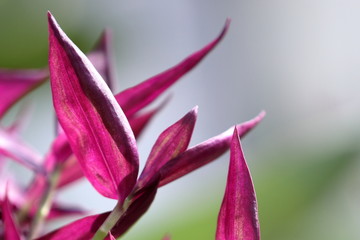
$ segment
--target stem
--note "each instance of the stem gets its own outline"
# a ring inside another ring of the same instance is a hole
[[[48,180],[46,189],[43,195],[40,203],[40,207],[38,208],[30,229],[30,233],[28,239],[30,240],[34,238],[37,234],[50,210],[55,193],[57,183],[61,172],[62,166],[62,164],[58,164],[55,168],[54,171],[51,176]]]
[[[122,205],[120,201],[118,201],[118,202],[111,213],[110,214],[106,219],[104,222],[97,231],[92,239],[93,240],[103,240],[108,234],[115,225],[117,222],[126,211],[129,207],[131,203],[131,197],[127,197]]]

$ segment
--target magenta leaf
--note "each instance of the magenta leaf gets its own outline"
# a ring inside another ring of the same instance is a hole
[[[83,209],[75,207],[71,207],[65,206],[62,205],[54,202],[47,217],[48,220],[52,220],[75,215],[82,215],[86,213]]]
[[[68,160],[64,162],[63,167],[57,187],[60,188],[64,187],[80,179],[84,176],[81,168],[75,156],[72,155]],[[138,137],[142,132],[144,128],[155,115],[155,114],[159,112],[168,101],[168,97],[164,102],[154,109],[151,110],[144,113],[138,113],[129,118],[129,122],[134,133],[135,137]],[[59,141],[56,138],[55,141]]]
[[[188,113],[182,118],[162,132],[156,141],[150,153],[143,171],[139,179],[138,184],[140,186],[149,180],[170,160],[176,157],[187,149],[191,138],[197,117],[198,107],[195,107]]]
[[[29,103],[25,103],[21,105],[19,110],[14,118],[14,120],[11,124],[10,126],[6,127],[6,131],[11,134],[18,134],[23,130],[24,130],[27,125],[28,125],[30,118],[32,114],[32,109],[30,104]]]
[[[161,180],[159,185],[162,186],[179,178],[203,166],[216,159],[227,151],[229,148],[231,140],[233,128],[231,128],[223,133],[219,135],[209,139],[187,150],[181,154],[177,157],[171,160],[165,165],[161,169],[162,180]],[[261,112],[258,116],[251,120],[238,125],[237,126],[239,133],[241,137],[245,135],[252,129],[262,120],[265,115],[265,112]]]
[[[107,85],[84,54],[72,42],[60,28],[53,16],[49,12],[49,57],[50,75],[54,106],[60,123],[67,136],[72,149],[83,169],[85,175],[98,192],[107,197],[123,201],[131,191],[136,181],[138,170],[138,154],[134,135],[126,118]]]
[[[111,231],[113,235],[117,238],[122,235],[133,226],[136,221],[148,210],[154,199],[156,195],[160,178],[159,174],[155,174],[151,180],[146,183],[146,185],[139,189],[134,193],[132,195],[132,200],[128,209],[127,210],[118,221]]]
[[[216,240],[226,240],[230,239],[235,240],[260,240],[260,229],[258,219],[257,202],[254,188],[249,170],[241,147],[238,130],[235,127],[233,138],[231,144],[230,162],[227,183],[225,193],[218,218],[218,223],[216,235]]]
[[[88,212],[80,208],[74,207],[64,206],[59,204],[55,202],[56,203],[53,203],[51,209],[50,207],[49,213],[46,217],[46,221],[51,221],[58,220],[62,218],[70,217],[71,216],[84,215]],[[37,203],[33,203],[31,208],[30,208],[28,213],[27,213],[25,217],[24,215],[22,220],[21,225],[30,224],[34,219],[37,210],[34,206],[34,204],[39,204]],[[14,205],[17,209],[21,209],[24,205],[28,203],[29,202],[24,202],[21,204],[14,204]]]
[[[72,151],[68,142],[66,136],[63,132],[54,140],[50,149],[46,156],[45,160],[43,164],[43,168],[47,174],[51,174],[54,170],[54,169],[59,163],[63,163],[72,156]],[[48,180],[45,176],[41,175],[36,175],[32,183],[28,188],[26,192],[26,198],[28,202],[33,202],[41,196],[45,190],[47,186]],[[62,172],[67,174],[71,173],[73,169],[68,170],[64,168]],[[78,167],[78,162],[77,165]]]
[[[73,239],[86,240],[91,239],[97,230],[105,220],[110,213],[111,212],[106,212],[106,213],[89,216],[83,218],[75,221],[67,225],[45,235],[36,240],[56,240]]]
[[[98,42],[94,48],[87,56],[97,70],[103,78],[111,90],[112,89],[114,88],[115,81],[113,61],[112,50],[111,48],[112,44],[112,34],[110,30],[106,28],[100,37],[100,38]]]
[[[20,240],[21,238],[20,232],[18,227],[14,220],[13,215],[12,217],[11,205],[9,202],[7,192],[7,190],[6,189],[5,197],[2,203],[2,219],[5,226],[3,229],[4,229],[4,235],[5,239],[10,240]]]
[[[43,165],[47,172],[51,172],[53,171],[55,166],[60,163],[64,163],[67,160],[72,156],[72,150],[67,139],[67,137],[65,133],[61,133],[53,141],[49,151],[46,155],[44,164]]]
[[[84,176],[83,172],[75,156],[71,155],[64,163],[63,166],[63,170],[61,173],[57,187],[57,188],[61,188],[66,186],[80,179]],[[163,106],[167,103],[168,99],[166,99],[161,105],[151,110],[144,113],[138,113],[129,118],[129,122],[134,133],[135,137],[138,137],[142,132],[144,128],[155,115],[159,111],[163,108]],[[55,139],[56,142],[61,140]],[[58,138],[62,136],[59,134]]]
[[[83,172],[80,165],[78,161],[74,155],[72,155],[68,160],[64,162],[63,167],[63,171],[61,171],[61,172],[57,186],[57,188],[61,188],[66,186],[78,180],[84,176]]]
[[[184,75],[197,65],[219,42],[223,38],[226,33],[230,23],[230,20],[227,20],[225,26],[220,34],[217,38],[200,50],[194,53],[185,59],[177,65],[139,84],[120,93],[115,96],[120,105],[123,109],[127,116],[130,116],[153,101],[168,88]]]
[[[42,83],[48,78],[48,74],[47,70],[12,70],[0,69],[0,93],[1,97],[0,108],[0,120],[7,111],[11,107],[20,99],[32,90],[38,86]]]
[[[16,161],[22,165],[34,171],[35,172],[43,174],[45,170],[41,166],[41,158],[40,154],[27,145],[14,134],[8,133],[2,129],[0,129],[0,155],[8,157]]]
[[[132,129],[136,138],[138,138],[141,133],[142,133],[144,129],[156,114],[169,102],[170,98],[171,97],[167,97],[160,105],[153,109],[145,112],[139,112],[130,116],[128,119]]]
[[[140,113],[133,115],[130,118],[129,116],[129,121],[130,125],[135,137],[138,138],[143,131],[144,129],[155,115],[157,114],[160,109],[157,108],[150,111],[148,111],[144,113]]]
[[[0,201],[4,201],[6,197],[8,198],[12,205],[16,208],[23,205],[24,203],[23,189],[20,187],[14,178],[14,176],[8,175],[2,175],[2,178],[0,178]]]
[[[132,194],[130,205],[126,211],[118,221],[111,231],[112,235],[117,238],[127,231],[148,209],[153,201],[155,197],[157,190],[159,181],[160,179],[158,174],[144,187],[140,189],[136,192]],[[39,240],[51,240],[74,239],[91,239],[110,213],[110,212],[94,215],[82,218],[48,234],[38,239]]]

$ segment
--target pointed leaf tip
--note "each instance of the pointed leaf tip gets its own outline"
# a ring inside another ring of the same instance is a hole
[[[229,27],[230,22],[231,21],[227,20],[224,27],[218,36],[212,41],[199,50],[195,52],[176,65],[161,73],[155,76],[144,81],[137,85],[119,93],[115,97],[126,113],[127,116],[130,116],[146,106],[152,102],[179,79],[194,68],[198,64],[215,48],[225,35]]]
[[[255,192],[250,173],[243,154],[239,136],[238,128],[235,128],[231,144],[229,169],[227,183],[225,193],[219,214],[216,235],[216,240],[225,240],[229,239],[236,240],[260,240],[260,229],[258,219],[257,202]]]
[[[261,111],[256,117],[248,121],[238,125],[236,125],[236,127],[238,130],[240,136],[242,137],[244,136],[261,122],[264,117],[265,117],[266,113],[265,111]],[[233,128],[232,128],[228,130],[229,132],[230,135],[232,131],[233,133]]]
[[[14,160],[37,173],[44,175],[45,171],[41,165],[41,159],[42,161],[41,155],[29,146],[24,143],[17,135],[11,134],[0,128],[0,155],[6,156]]]
[[[112,52],[112,34],[111,30],[107,28],[102,33],[98,41],[92,51],[87,55],[90,60],[100,74],[104,79],[107,84],[112,91],[116,83],[114,66],[114,62]]]
[[[147,161],[143,171],[140,177],[139,184],[141,185],[145,183],[151,179],[166,163],[175,158],[186,150],[189,144],[193,131],[197,117],[198,108],[196,105],[192,110],[175,123],[162,132],[156,141],[150,153]]]
[[[136,181],[138,166],[138,155],[135,138],[126,117],[105,82],[88,59],[67,36],[59,26],[52,15],[48,13],[49,19],[49,63],[54,106],[60,123],[69,140],[70,145],[82,168],[85,175],[99,193],[107,197],[117,199],[121,201],[125,199],[132,189]]]
[[[47,69],[0,69],[0,94],[1,98],[0,105],[0,119],[7,113],[10,108],[22,98],[26,95],[33,90],[38,87],[48,79],[48,73]]]
[[[11,206],[8,196],[8,184],[6,184],[5,191],[5,196],[3,201],[1,211],[2,209],[2,220],[4,225],[3,230],[4,235],[5,239],[14,240],[21,240],[21,236],[20,233],[19,228],[16,223],[12,213]]]
[[[129,117],[129,122],[136,138],[138,138],[149,123],[158,112],[163,109],[165,105],[169,102],[171,94],[161,103],[155,108],[146,112],[143,112],[137,113]]]
[[[168,162],[163,166],[161,170],[162,174],[162,179],[160,183],[160,187],[175,180],[213,161],[219,157],[226,152],[229,148],[234,130],[233,126],[226,131],[195,146],[188,149],[177,157]],[[237,125],[237,128],[241,137],[245,136],[245,135],[260,123],[262,119],[265,115],[265,112],[261,112],[258,116],[246,122]]]

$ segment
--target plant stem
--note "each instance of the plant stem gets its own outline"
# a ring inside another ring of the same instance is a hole
[[[119,200],[118,202],[111,213],[110,214],[106,219],[99,229],[97,231],[92,239],[93,240],[103,240],[108,234],[113,227],[114,227],[117,222],[126,211],[127,210],[131,203],[130,197],[126,198],[124,202],[122,204]]]
[[[48,214],[50,210],[55,193],[57,183],[61,172],[62,166],[62,164],[58,164],[55,168],[53,172],[48,180],[46,189],[42,197],[39,208],[38,208],[30,229],[30,233],[28,239],[30,240],[34,238],[36,236],[42,225],[44,220]]]

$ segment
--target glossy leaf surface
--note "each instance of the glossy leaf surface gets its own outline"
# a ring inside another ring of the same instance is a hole
[[[83,218],[73,222],[61,228],[43,236],[37,239],[40,240],[57,240],[72,239],[87,240],[92,238],[96,231],[101,225],[105,221],[106,217],[111,213],[106,211],[106,213],[89,216]]]
[[[242,150],[238,130],[235,128],[231,144],[230,160],[227,183],[225,193],[218,218],[218,222],[216,236],[216,240],[260,240],[260,228],[258,218],[257,204],[255,192],[250,173],[244,156]]]
[[[156,141],[150,153],[143,171],[141,175],[139,181],[141,185],[143,181],[147,181],[153,176],[170,160],[176,157],[187,149],[192,135],[196,120],[197,116],[198,107],[196,107],[187,114],[182,118],[162,132]]]
[[[195,146],[190,148],[183,153],[178,156],[170,161],[165,165],[161,169],[162,179],[160,182],[160,187],[183,176],[203,166],[216,159],[227,151],[229,148],[232,136],[233,128],[231,128],[223,133],[215,137],[209,139]],[[237,124],[237,128],[241,137],[245,135],[252,129],[259,124],[265,115],[265,112],[261,112],[258,116],[251,120],[238,125]]]
[[[85,175],[99,193],[110,198],[124,200],[131,190],[135,183],[138,170],[138,154],[135,139],[125,115],[106,84],[85,55],[77,48],[60,28],[53,16],[49,12],[49,61],[51,85],[55,109],[60,123],[66,134],[72,149],[83,169]]]

